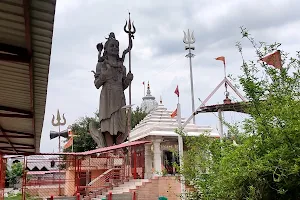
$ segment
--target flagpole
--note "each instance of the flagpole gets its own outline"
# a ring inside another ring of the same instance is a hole
[[[226,74],[226,65],[224,60],[224,77],[225,79],[227,75]]]
[[[145,82],[143,82],[144,88],[144,96],[146,96],[145,91]]]
[[[179,95],[180,97],[179,93],[179,89],[178,84],[174,92],[177,96],[178,98],[178,104],[179,102]]]
[[[74,137],[72,135],[72,151],[73,153],[74,141]]]
[[[183,168],[183,139],[181,134],[178,134],[178,146],[179,158],[180,170],[184,169]],[[180,104],[178,101],[177,108],[177,116],[178,128],[180,132],[182,130],[181,117],[181,109]],[[185,199],[185,188],[184,177],[182,173],[181,172],[180,178],[181,192],[183,199]],[[179,96],[178,99],[179,101]]]

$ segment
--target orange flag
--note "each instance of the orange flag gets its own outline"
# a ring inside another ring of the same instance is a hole
[[[173,117],[177,116],[177,109],[176,109],[172,112],[171,117],[171,118],[175,118]]]
[[[66,149],[72,146],[73,144],[73,136],[71,137],[70,138],[64,146],[64,149]]]
[[[271,54],[260,59],[260,60],[265,62],[269,65],[271,65],[278,69],[281,69],[282,67],[281,59],[281,55],[280,50],[277,50],[277,51]]]
[[[225,64],[225,57],[223,56],[221,56],[214,59],[218,60],[223,61],[224,66]]]

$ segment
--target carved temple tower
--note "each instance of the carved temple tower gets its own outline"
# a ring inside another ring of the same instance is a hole
[[[141,109],[147,113],[149,113],[157,108],[158,104],[158,103],[155,99],[155,97],[151,95],[150,86],[149,81],[147,87],[147,92],[146,96],[145,96],[142,98],[143,100],[141,105]]]

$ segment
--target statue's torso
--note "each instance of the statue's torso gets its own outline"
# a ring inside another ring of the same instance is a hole
[[[105,88],[105,85],[122,86],[124,76],[125,72],[125,67],[124,67],[122,62],[119,61],[115,62],[104,61],[101,65],[100,74],[105,77],[105,81],[104,86]]]
[[[110,63],[105,61],[101,64],[100,68],[100,72],[101,76],[105,78],[104,84],[103,84],[101,92],[100,101],[100,119],[104,118],[104,119],[109,117],[112,113],[120,109],[126,104],[123,86],[123,80],[125,72],[125,68],[122,63],[123,62]]]

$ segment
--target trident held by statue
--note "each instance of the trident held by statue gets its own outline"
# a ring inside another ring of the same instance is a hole
[[[189,58],[190,68],[190,73],[191,89],[192,107],[192,112],[195,112],[194,93],[193,84],[193,77],[192,66],[192,62],[191,58],[194,57],[194,54],[191,53],[191,50],[195,50],[195,47],[191,46],[191,45],[195,43],[195,38],[193,33],[194,32],[190,33],[189,28],[187,34],[183,30],[184,34],[183,42],[188,45],[185,46],[185,50],[189,50],[189,53],[185,56]],[[193,122],[195,125],[195,115],[193,118]]]
[[[128,34],[129,40],[129,49],[128,47],[129,53],[129,72],[131,72],[131,55],[132,43],[132,39],[134,39],[134,34],[136,31],[136,29],[134,25],[134,22],[131,23],[130,15],[130,11],[129,14],[129,19],[127,23],[127,19],[124,27],[124,31]],[[133,31],[132,29],[133,27]]]
[[[129,11],[129,18],[128,23],[126,19],[126,23],[124,27],[124,31],[128,34],[129,41],[129,45],[128,49],[129,53],[129,73],[131,73],[131,55],[132,43],[132,39],[134,39],[134,34],[136,31],[136,29],[133,22],[131,24],[130,13]],[[130,133],[131,129],[131,109],[129,109],[128,112],[128,134]],[[129,85],[129,105],[131,105],[131,82]]]
[[[130,11],[129,14],[129,19],[127,24],[127,19],[124,27],[124,31],[129,34],[133,39],[134,37],[134,35],[133,35],[136,31],[136,29],[134,25],[134,22],[131,23],[130,15]],[[126,29],[127,27],[128,29],[128,30]],[[133,31],[132,29],[133,27]]]

